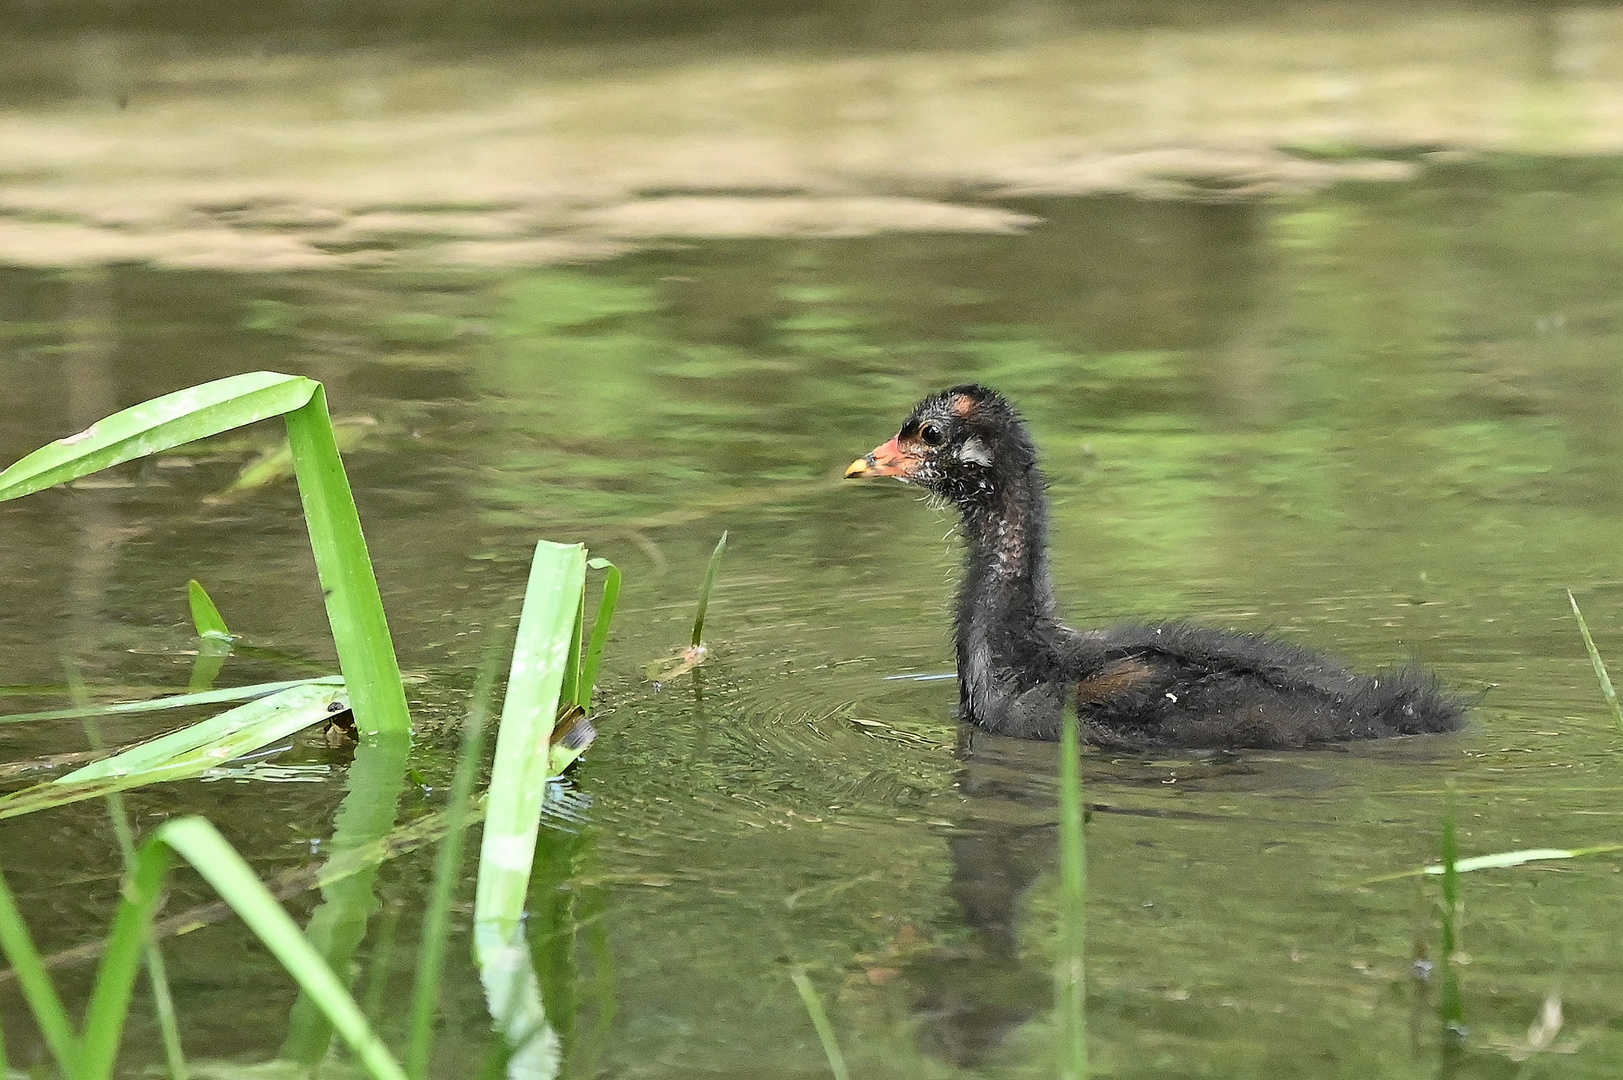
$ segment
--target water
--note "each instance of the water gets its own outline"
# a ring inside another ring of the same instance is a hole
[[[639,248],[602,264],[517,269],[345,265],[284,274],[136,268],[8,269],[0,292],[0,366],[14,402],[0,417],[1,461],[118,408],[192,382],[269,366],[326,381],[422,732],[402,819],[440,805],[472,672],[515,609],[535,538],[583,542],[627,571],[596,743],[575,778],[592,805],[582,826],[544,839],[531,926],[574,1076],[816,1076],[826,1067],[787,972],[803,964],[824,997],[856,1076],[1050,1075],[1054,748],[964,736],[951,724],[952,683],[886,678],[949,669],[948,599],[956,558],[947,520],[897,486],[840,482],[844,464],[888,436],[919,395],[973,377],[1000,387],[1032,420],[1053,486],[1056,581],[1071,622],[1182,615],[1330,649],[1364,667],[1416,659],[1479,701],[1465,734],[1308,753],[1089,758],[1089,1025],[1098,1071],[1115,1076],[1506,1076],[1547,993],[1565,1005],[1564,1057],[1530,1067],[1608,1077],[1621,1054],[1613,989],[1622,960],[1614,862],[1578,861],[1467,877],[1466,1047],[1444,1055],[1416,951],[1438,948],[1433,885],[1364,882],[1435,858],[1446,787],[1456,788],[1463,853],[1614,841],[1616,741],[1562,593],[1576,590],[1604,653],[1620,657],[1618,448],[1622,172],[1611,159],[1420,155],[1413,179],[1230,202],[1027,196],[994,205],[1042,220],[1024,233],[719,240]],[[226,664],[225,683],[294,677],[335,664],[292,484],[227,494],[236,471],[277,438],[269,426],[0,508],[0,676],[15,711],[58,704],[65,656],[99,693],[185,685],[193,660],[184,582],[198,577],[251,646]],[[184,811],[208,814],[265,876],[312,861],[331,832],[348,762],[309,734],[272,760],[330,767],[307,783],[187,783],[130,795],[139,828]],[[281,1046],[292,990],[244,931],[227,921],[166,943],[189,1055],[254,1062]],[[88,804],[7,822],[0,857],[46,951],[99,939],[117,890],[117,856],[103,807]],[[404,995],[430,855],[387,864],[359,981],[388,1003]],[[685,643],[703,563],[722,529],[732,537],[708,624],[716,658],[696,674],[654,686],[643,666]],[[441,1076],[461,1076],[486,1044],[477,981],[460,966],[447,987]],[[5,760],[82,750],[85,734],[74,724],[0,727]],[[1,998],[12,1061],[39,1053],[13,991]],[[128,1067],[159,1058],[140,1002]],[[118,721],[105,734],[122,742],[156,730],[150,721]],[[210,899],[183,879],[169,910]]]

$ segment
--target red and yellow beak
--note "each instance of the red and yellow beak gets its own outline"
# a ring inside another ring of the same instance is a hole
[[[845,478],[886,477],[899,477],[905,479],[910,476],[914,462],[901,448],[895,437],[876,448],[864,457],[858,459],[849,466],[844,474]]]

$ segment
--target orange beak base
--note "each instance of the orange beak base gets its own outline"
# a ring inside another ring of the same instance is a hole
[[[886,477],[897,477],[905,479],[911,474],[911,460],[901,449],[895,437],[865,456],[854,461],[845,472],[845,478]]]

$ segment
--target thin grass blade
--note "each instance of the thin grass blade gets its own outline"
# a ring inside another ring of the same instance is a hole
[[[319,384],[307,378],[270,372],[254,372],[202,384],[144,402],[96,422],[89,429],[56,441],[28,455],[0,473],[0,501],[9,500],[82,477],[108,467],[298,409],[309,401]]]
[[[581,652],[584,633],[585,589],[583,578],[581,595],[576,606],[571,637],[565,658],[565,668],[560,685],[560,701],[583,709],[581,690]]]
[[[146,964],[154,1007],[169,1069],[171,1080],[186,1080],[188,1074],[170,985],[161,949],[149,921],[143,923],[142,953]],[[108,813],[121,855],[126,875],[137,875],[139,857],[127,809],[121,794],[113,793],[106,797]],[[70,660],[64,663],[66,681],[72,700],[81,707],[89,702],[80,672]],[[93,751],[101,752],[105,746],[98,720],[86,718],[81,722]],[[85,1041],[87,1046],[94,1040],[94,1032],[87,1027]]]
[[[306,684],[292,687],[237,707],[202,722],[137,745],[111,757],[89,764],[52,782],[60,785],[110,777],[176,770],[200,771],[255,751],[323,719],[349,705],[343,686]]]
[[[337,651],[360,732],[369,739],[385,732],[409,736],[410,717],[388,625],[350,486],[337,447],[323,389],[317,384],[305,405],[285,415],[305,517]]]
[[[1457,1038],[1464,1030],[1464,1008],[1456,957],[1460,950],[1460,932],[1462,928],[1463,912],[1457,867],[1458,851],[1454,794],[1450,792],[1446,798],[1442,828],[1442,880],[1441,884],[1442,922],[1440,959],[1442,982],[1438,1013],[1447,1034]]]
[[[806,1008],[828,1063],[831,1073],[836,1080],[849,1080],[849,1072],[832,1026],[817,994],[803,968],[797,966],[790,971],[790,976]]]
[[[1068,1080],[1085,1080],[1088,1073],[1085,1015],[1085,946],[1086,878],[1085,840],[1078,719],[1073,707],[1065,708],[1060,749],[1059,791],[1060,841],[1060,952],[1056,973],[1056,998],[1062,1035],[1060,1075]]]
[[[1454,864],[1455,873],[1460,874],[1482,870],[1510,868],[1537,861],[1581,858],[1623,852],[1623,844],[1607,844],[1568,849],[1526,849],[1458,859]],[[1361,886],[1423,876],[1442,876],[1446,871],[1445,865],[1439,863],[1364,879],[1357,883]]]
[[[427,1076],[446,948],[450,932],[450,911],[461,876],[464,834],[469,821],[469,804],[481,762],[484,733],[495,690],[498,656],[494,652],[481,668],[464,728],[446,814],[447,831],[437,854],[434,880],[425,913],[410,1015],[410,1041],[406,1068],[413,1080],[423,1080]]]
[[[0,948],[15,974],[32,1017],[61,1072],[69,1078],[79,1075],[82,1046],[60,998],[57,994],[4,876],[0,873]]]
[[[1567,596],[1581,633],[1584,644],[1602,693],[1612,713],[1619,731],[1623,733],[1623,707],[1620,703],[1604,662],[1593,640],[1589,629],[1572,591],[1567,589]]]
[[[692,634],[691,645],[696,647],[702,644],[704,624],[710,599],[728,539],[728,532],[724,531],[713,551],[708,563],[702,585]]]
[[[601,595],[580,677],[585,694],[580,703],[585,712],[590,713],[597,680],[602,665],[622,583],[622,572],[611,562],[600,557],[588,560],[587,567],[606,571]]]
[[[370,1076],[379,1080],[407,1080],[404,1071],[372,1028],[349,992],[234,848],[204,819],[189,816],[161,825],[147,845],[166,844],[187,860],[231,906],[325,1015]]]
[[[136,714],[265,697],[296,686],[343,686],[343,676],[333,675],[309,679],[289,680],[154,698],[142,701],[62,709],[0,716],[0,723],[18,722]]]
[[[139,850],[124,883],[121,902],[97,974],[91,1000],[86,1012],[80,1080],[107,1080],[112,1076],[142,955],[150,940],[150,925],[160,901],[173,857],[167,845],[149,842]]]
[[[326,701],[342,701],[341,692],[330,688],[310,688],[319,693],[306,692],[311,699],[301,707],[277,711],[263,724],[204,745],[185,749],[167,758],[150,750],[152,743],[141,745],[107,759],[92,763],[80,772],[0,796],[0,820],[151,784],[190,778],[316,722],[328,714]],[[190,729],[163,738],[177,737],[184,740]],[[264,704],[256,701],[243,709]]]
[[[1563,849],[1528,849],[1519,851],[1505,852],[1457,860],[1452,865],[1455,874],[1487,869],[1509,868],[1536,861],[1568,859],[1580,857],[1591,852],[1583,850]],[[1449,864],[1441,864],[1426,867],[1424,872],[1429,875],[1440,876],[1449,874]],[[1617,846],[1607,845],[1615,851]]]
[[[317,887],[326,888],[356,875],[372,871],[386,861],[421,849],[448,832],[449,811],[442,811],[426,815],[369,843],[338,854],[314,870],[302,868],[282,872],[270,880],[273,894],[288,897]],[[191,907],[161,920],[157,927],[165,935],[184,933],[200,925],[206,925],[224,918],[221,907],[210,903]],[[94,960],[104,952],[105,941],[93,941],[43,957],[42,963],[46,969],[76,965]],[[471,801],[465,808],[464,826],[475,825],[483,819],[483,805]],[[15,978],[15,972],[0,971],[0,987]]]

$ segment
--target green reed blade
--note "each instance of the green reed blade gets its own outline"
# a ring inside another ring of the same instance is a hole
[[[1085,837],[1080,759],[1079,720],[1073,707],[1065,707],[1060,752],[1059,787],[1060,845],[1060,944],[1056,978],[1056,998],[1062,1035],[1060,1075],[1071,1080],[1084,1080],[1088,1074],[1085,1016],[1085,948],[1086,882]]]
[[[84,431],[56,441],[24,457],[0,473],[0,501],[16,498],[128,461],[301,408],[320,385],[307,378],[270,372],[254,372],[202,384],[147,401],[96,422]]]
[[[1591,634],[1572,591],[1568,589],[1567,593],[1572,610],[1578,623],[1585,647],[1603,695],[1611,710],[1620,732],[1623,732],[1623,710],[1603,660],[1592,638]]]
[[[790,972],[790,976],[806,1008],[832,1074],[835,1080],[849,1080],[849,1073],[832,1026],[817,994],[803,968],[796,965]]]
[[[320,383],[301,377],[260,371],[203,384],[134,406],[32,453],[0,473],[0,500],[15,498],[132,459],[280,414],[285,416],[302,503],[341,666],[351,690],[358,729],[369,739],[383,732],[409,733],[410,720],[381,599]]]
[[[591,558],[587,564],[588,568],[606,570],[602,592],[580,676],[581,690],[578,701],[584,711],[590,713],[597,680],[602,664],[622,582],[622,573],[613,563],[603,558]]]
[[[343,676],[334,675],[307,679],[289,680],[154,698],[141,701],[95,706],[89,706],[0,716],[0,723],[63,719],[97,716],[136,714],[264,697],[292,687],[308,685],[343,686]]]
[[[223,617],[202,584],[195,579],[190,579],[188,583],[188,598],[190,610],[198,638],[230,640],[231,636]]]
[[[61,1072],[70,1079],[79,1076],[82,1047],[66,1011],[51,981],[4,876],[0,873],[0,949],[11,966],[33,1019]]]
[[[691,644],[696,647],[702,644],[704,626],[708,605],[714,586],[721,561],[727,545],[728,532],[724,530],[709,560],[701,587],[698,606],[693,629]]]
[[[349,483],[338,451],[323,389],[317,384],[307,403],[285,416],[308,529],[339,660],[349,691],[358,730],[368,739],[384,732],[409,735],[410,718],[390,633]]]
[[[554,1076],[558,1067],[558,1039],[547,1024],[538,981],[523,933],[522,920],[542,810],[550,778],[549,743],[584,581],[586,555],[584,547],[540,542],[536,548],[519,623],[488,792],[475,904],[474,947],[490,1013],[514,1055],[509,1067],[536,1076]]]

